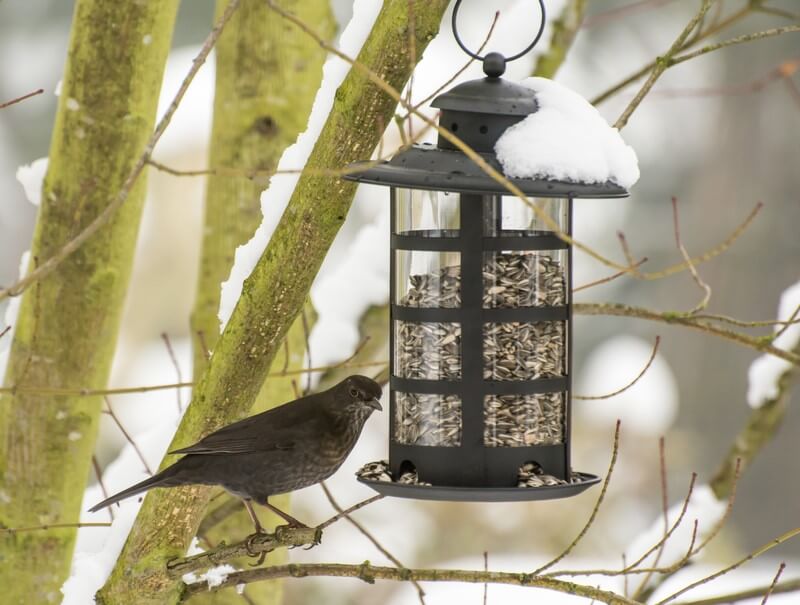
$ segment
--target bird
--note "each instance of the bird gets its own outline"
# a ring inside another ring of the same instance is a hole
[[[257,533],[265,533],[251,504],[257,503],[273,511],[293,527],[308,526],[268,502],[268,497],[290,492],[316,484],[328,478],[339,468],[354,446],[366,421],[373,411],[383,411],[379,400],[382,394],[381,386],[369,377],[352,375],[325,391],[308,395],[223,427],[192,445],[174,450],[169,454],[186,454],[183,458],[151,477],[103,500],[89,509],[93,512],[156,487],[173,487],[187,485],[218,485],[243,501]]]

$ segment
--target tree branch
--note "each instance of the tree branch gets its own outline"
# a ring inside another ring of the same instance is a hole
[[[323,563],[317,564],[294,564],[255,569],[230,574],[222,583],[214,587],[210,587],[204,582],[188,585],[183,594],[184,601],[197,593],[209,590],[214,591],[233,586],[259,581],[291,577],[299,578],[308,577],[345,577],[356,578],[371,584],[378,580],[429,582],[451,582],[503,584],[540,588],[583,597],[611,605],[642,605],[634,601],[612,592],[589,586],[526,573],[493,572],[453,569],[403,569],[375,566],[366,561],[359,565]]]

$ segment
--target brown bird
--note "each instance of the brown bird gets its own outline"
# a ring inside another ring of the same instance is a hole
[[[155,487],[172,487],[192,484],[218,485],[243,500],[259,534],[263,530],[252,508],[252,501],[265,506],[294,526],[304,527],[298,520],[268,503],[269,497],[310,486],[328,478],[339,468],[354,446],[367,419],[374,410],[382,410],[379,400],[382,393],[380,385],[366,376],[355,375],[347,378],[330,389],[304,397],[224,427],[210,434],[195,444],[169,453],[187,455],[157,474],[106,499],[91,508],[92,512]]]

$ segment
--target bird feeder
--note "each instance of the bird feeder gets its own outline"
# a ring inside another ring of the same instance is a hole
[[[390,359],[390,439],[388,467],[380,478],[362,471],[359,480],[385,495],[435,500],[506,501],[559,498],[577,494],[600,480],[594,475],[572,471],[570,460],[572,361],[572,247],[563,235],[571,236],[573,199],[625,197],[628,191],[613,183],[582,183],[530,178],[506,178],[525,198],[517,196],[440,132],[437,144],[414,144],[384,163],[357,162],[349,180],[390,187],[391,208]],[[440,110],[439,125],[468,145],[487,166],[504,175],[493,148],[505,130],[539,109],[534,92],[502,78],[506,62],[517,58],[532,48],[507,59],[495,52],[480,58],[466,49],[456,34],[457,41],[466,52],[482,62],[486,77],[461,84],[435,98],[431,105]]]

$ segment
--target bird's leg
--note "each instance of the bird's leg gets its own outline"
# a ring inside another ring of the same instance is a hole
[[[290,527],[301,528],[308,528],[308,526],[295,518],[274,506],[269,503],[266,498],[261,504],[279,516],[283,519],[288,523]]]
[[[265,533],[265,532],[259,521],[251,504],[250,500],[244,499],[243,502],[246,509],[255,527],[255,533],[249,536],[246,541],[246,547],[249,555],[253,557],[258,556],[259,560],[251,566],[258,566],[262,564],[266,557],[266,551],[259,552],[254,552],[253,547],[253,543],[260,535]]]
[[[243,502],[246,509],[254,525],[256,534],[261,534],[265,532],[258,519],[250,501],[251,500],[244,499]]]

